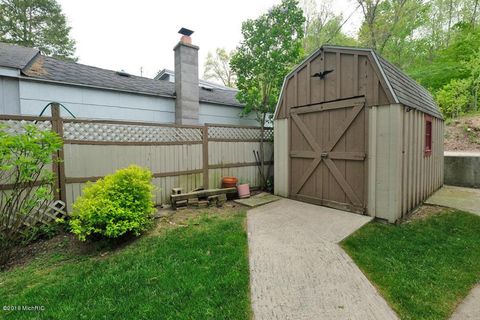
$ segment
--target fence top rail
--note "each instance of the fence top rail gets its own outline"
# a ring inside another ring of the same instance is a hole
[[[97,119],[82,119],[62,118],[63,123],[95,123],[108,124],[129,125],[148,126],[171,127],[180,128],[199,129],[203,129],[203,126],[197,125],[183,125],[167,123],[144,122],[138,121],[127,121],[119,120]]]
[[[149,126],[172,127],[180,128],[201,129],[205,127],[238,128],[252,129],[256,129],[260,130],[262,128],[259,126],[226,124],[205,123],[204,125],[182,125],[171,123],[160,123],[152,122],[132,121],[119,120],[101,119],[96,119],[74,118],[62,118],[63,123],[92,123],[111,124],[128,125]],[[50,116],[38,116],[20,115],[0,114],[0,121],[6,121],[10,120],[17,121],[51,121],[54,119]],[[273,130],[273,128],[269,127],[265,127],[265,130]]]
[[[40,117],[36,116],[16,115],[3,114],[0,114],[0,120],[3,121],[13,120],[14,121],[51,121],[53,117],[45,116]]]
[[[259,126],[239,125],[229,124],[219,124],[209,123],[205,123],[205,126],[211,127],[215,127],[232,128],[241,128],[252,129],[256,129],[260,130],[262,128]],[[265,127],[265,130],[273,130],[273,128],[271,127]]]

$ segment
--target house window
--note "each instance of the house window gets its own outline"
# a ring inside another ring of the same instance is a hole
[[[432,117],[427,115],[425,115],[425,149],[424,147],[425,156],[427,156],[431,155],[432,149]]]

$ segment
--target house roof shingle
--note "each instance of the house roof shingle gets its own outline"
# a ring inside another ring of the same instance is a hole
[[[65,61],[54,58],[41,55],[37,49],[28,48],[0,43],[0,66],[10,67],[20,69],[23,77],[41,80],[53,81],[68,84],[81,85],[144,94],[155,95],[175,98],[175,86],[172,82],[131,75],[126,76],[114,71],[81,64],[69,61]],[[225,90],[217,88],[213,88],[206,90],[199,88],[199,98],[201,102],[219,104],[237,107],[243,107],[236,98],[237,91],[231,89]]]
[[[9,44],[0,42],[0,66],[18,69],[22,69],[39,53],[38,49],[31,48],[14,45]]]

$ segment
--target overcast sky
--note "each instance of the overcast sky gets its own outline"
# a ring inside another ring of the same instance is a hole
[[[180,38],[178,31],[182,26],[194,30],[193,43],[199,46],[200,76],[203,76],[203,66],[207,53],[218,47],[223,47],[230,50],[235,48],[241,39],[241,22],[249,18],[254,18],[268,10],[271,6],[280,2],[279,0],[157,0],[58,0],[72,28],[71,35],[76,41],[77,45],[76,53],[81,63],[113,70],[124,70],[130,73],[139,75],[143,67],[143,76],[152,77],[163,68],[173,69],[174,61],[173,48]],[[353,0],[332,1],[332,9],[338,13],[342,12],[346,18],[357,7]],[[352,18],[345,26],[345,31],[353,33],[357,30],[360,20],[360,12],[357,11]]]

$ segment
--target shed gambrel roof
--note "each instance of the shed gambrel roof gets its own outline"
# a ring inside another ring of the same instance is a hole
[[[323,50],[357,52],[370,55],[372,61],[376,66],[379,74],[378,75],[385,84],[384,88],[388,93],[391,99],[390,103],[399,103],[411,108],[416,109],[438,118],[443,118],[442,114],[430,93],[423,87],[407,75],[397,67],[383,58],[372,49],[368,48],[324,45],[309,56],[288,74],[285,78],[280,97],[282,97],[286,88],[287,81],[292,75],[303,67],[309,61],[320,54]],[[281,99],[279,99],[274,117],[277,117],[280,107]]]
[[[413,108],[439,118],[443,117],[431,94],[426,89],[404,73],[398,68],[377,54],[372,50],[373,54],[377,56],[380,65],[397,98],[399,103]]]

